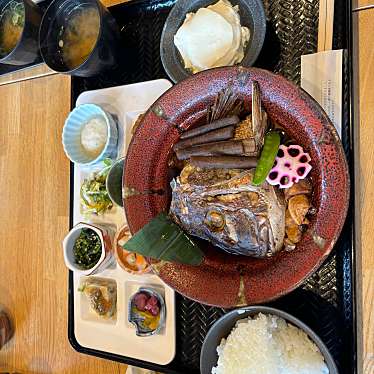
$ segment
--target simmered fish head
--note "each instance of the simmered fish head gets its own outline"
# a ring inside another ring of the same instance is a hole
[[[239,172],[235,171],[221,173],[189,168],[187,172],[182,173],[183,178],[178,177],[172,181],[172,199],[170,211],[172,217],[187,233],[208,240],[217,246],[231,253],[257,257],[264,257],[273,255],[282,248],[285,231],[285,205],[283,199],[275,191],[273,186],[265,183],[261,186],[253,186],[251,183],[253,175],[252,171]],[[212,178],[207,185],[208,177]]]

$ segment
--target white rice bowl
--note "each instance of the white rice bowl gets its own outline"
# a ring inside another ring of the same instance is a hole
[[[258,315],[238,321],[228,337],[222,340],[217,348],[218,358],[217,366],[212,369],[212,374],[328,374],[329,370],[319,349],[304,331],[288,323],[282,318],[269,314],[267,315],[260,313]]]

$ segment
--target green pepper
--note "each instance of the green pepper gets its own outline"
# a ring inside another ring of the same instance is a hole
[[[253,179],[252,184],[257,186],[263,183],[271,170],[278,152],[279,147],[280,143],[280,136],[278,132],[270,132],[266,134],[264,141],[264,145],[261,154],[256,167],[255,172]]]

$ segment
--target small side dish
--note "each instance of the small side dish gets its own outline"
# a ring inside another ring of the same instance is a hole
[[[115,242],[115,250],[117,261],[121,267],[126,271],[132,274],[139,275],[147,273],[151,270],[151,268],[145,258],[145,257],[140,254],[133,252],[127,251],[124,247],[125,243],[131,238],[131,234],[128,227],[125,226],[120,229],[116,235],[114,242]]]
[[[102,244],[100,238],[96,232],[91,229],[87,228],[83,228],[80,233],[74,244],[73,251],[76,265],[85,270],[89,269],[96,265],[99,260],[101,256],[102,248]]]
[[[62,139],[64,150],[67,156],[72,162],[83,165],[92,165],[98,163],[106,158],[111,158],[116,157],[117,153],[118,131],[116,122],[111,114],[99,106],[94,104],[84,104],[75,108],[69,115],[64,125]]]
[[[149,288],[140,288],[139,291],[132,296],[129,303],[129,321],[135,325],[136,329],[136,334],[139,336],[149,336],[158,333],[163,327],[165,320],[165,305],[164,300],[160,293],[153,289]]]
[[[113,203],[109,196],[106,184],[106,180],[110,169],[113,162],[109,159],[105,159],[104,162],[104,168],[97,172],[92,173],[91,177],[84,180],[81,186],[80,194],[81,198],[81,205],[83,214],[93,214],[98,215],[103,214],[109,210],[113,207]]]
[[[260,53],[264,42],[266,31],[266,19],[263,1],[259,0],[177,0],[166,20],[161,37],[160,46],[160,54],[163,66],[166,72],[175,83],[183,80],[198,72],[221,66],[239,65],[248,67],[253,65]]]
[[[194,73],[215,67],[226,66],[230,66],[241,62],[244,57],[244,51],[249,40],[250,36],[249,28],[241,25],[238,6],[234,6],[227,0],[219,0],[218,2],[205,8],[198,9],[196,13],[188,13],[184,22],[174,37],[174,42],[182,57],[184,62],[185,68],[190,70]]]
[[[299,328],[289,323],[284,319],[275,315],[259,313],[258,315],[237,321],[235,326],[227,337],[223,339],[217,348],[218,358],[217,366],[212,368],[211,374],[235,374],[239,372],[254,374],[262,373],[267,374],[328,374],[329,370],[319,349],[306,333]]]
[[[113,261],[112,250],[112,243],[111,239],[112,235],[110,229],[104,226],[94,225],[83,223],[79,223],[73,227],[63,240],[64,259],[67,267],[71,270],[79,273],[83,275],[90,275],[101,271],[107,267]]]
[[[12,0],[9,4],[5,6],[0,15],[0,59],[4,57],[10,53],[15,47],[20,39],[23,31],[25,19],[25,11],[24,6],[22,0]]]
[[[115,282],[110,281],[103,279],[94,278],[90,278],[80,285],[79,291],[83,292],[89,302],[91,312],[100,317],[105,319],[112,318],[115,316],[117,308],[117,291]]]

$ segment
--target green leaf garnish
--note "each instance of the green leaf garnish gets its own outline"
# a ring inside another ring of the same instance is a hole
[[[176,224],[170,219],[166,213],[161,213],[148,223],[129,240],[122,247],[128,251],[134,252],[150,258],[197,266],[201,264],[203,260],[204,254],[194,241]]]

